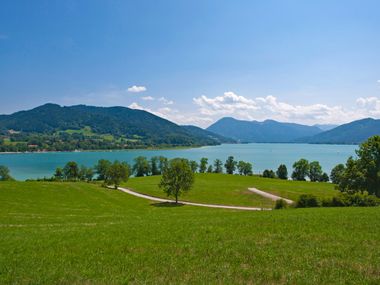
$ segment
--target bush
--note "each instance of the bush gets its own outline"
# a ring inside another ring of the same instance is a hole
[[[276,176],[273,170],[269,170],[268,169],[264,170],[262,177],[263,176],[265,178],[275,178]]]
[[[275,206],[274,209],[284,209],[288,207],[288,205],[285,200],[281,199],[277,200],[276,200]]]
[[[320,205],[320,203],[317,197],[313,195],[309,194],[304,194],[300,195],[298,200],[296,203],[295,207],[298,208],[304,208],[315,207],[319,207]]]
[[[327,207],[351,207],[349,206],[358,207],[365,207],[376,206],[380,205],[380,199],[373,195],[369,195],[368,192],[358,193],[360,192],[354,193],[349,193],[345,192],[337,195],[330,199],[326,199],[322,201],[322,206]]]

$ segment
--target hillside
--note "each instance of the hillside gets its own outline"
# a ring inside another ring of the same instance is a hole
[[[222,136],[207,130],[205,130],[199,127],[190,125],[185,125],[183,126],[182,126],[187,132],[196,137],[202,138],[207,137],[216,141],[219,143],[236,143],[236,139],[235,141],[234,139]]]
[[[374,207],[332,208],[323,208],[253,212],[170,205],[152,202],[117,191],[105,189],[91,183],[0,182],[0,241],[0,284],[216,284],[379,284],[380,210]],[[203,188],[203,192],[217,191],[216,187]],[[310,183],[316,190],[320,183]]]
[[[225,140],[220,136],[214,136],[210,133],[194,127],[183,127],[145,111],[119,107],[97,107],[81,105],[64,107],[54,104],[46,104],[31,110],[22,111],[9,115],[0,115],[0,130],[3,134],[2,143],[0,139],[1,150],[5,151],[9,148],[18,146],[17,150],[27,150],[27,146],[31,145],[50,150],[72,150],[69,148],[79,149],[120,148],[158,146],[179,146],[212,145],[218,144]],[[4,137],[11,131],[10,137]]]
[[[269,143],[292,142],[299,138],[315,135],[323,131],[319,128],[314,126],[309,126],[291,123],[283,123],[271,120],[267,120],[263,122],[237,120],[233,118],[223,118],[207,128],[207,130],[226,137],[230,137],[241,142],[256,142]]]
[[[380,120],[377,120],[370,118],[354,121],[350,123],[339,126],[331,130],[318,134],[314,136],[297,140],[297,142],[315,143],[338,144],[356,144],[360,143],[364,141],[370,137],[376,135],[380,135]]]

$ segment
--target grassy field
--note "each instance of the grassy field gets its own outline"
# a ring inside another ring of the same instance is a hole
[[[313,194],[320,198],[330,197],[337,194],[333,184],[329,183],[315,183],[307,182],[287,181],[276,179],[271,179],[254,176],[244,176],[220,174],[196,174],[194,187],[187,193],[182,196],[181,200],[204,203],[251,206],[260,207],[272,207],[274,203],[270,200],[255,194],[247,190],[248,187],[254,187],[285,198],[296,200],[300,194]],[[167,197],[157,186],[160,180],[160,176],[132,178],[123,185],[138,192],[158,197]]]
[[[118,191],[103,189],[96,185],[80,183],[0,182],[0,284],[125,284],[212,283],[235,284],[380,284],[380,208],[324,208],[250,212],[203,208],[187,206],[170,207],[134,197]]]

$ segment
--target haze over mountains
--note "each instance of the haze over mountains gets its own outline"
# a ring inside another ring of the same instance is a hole
[[[24,133],[43,134],[55,134],[60,131],[89,129],[93,134],[112,135],[115,139],[120,138],[132,141],[140,141],[142,146],[158,146],[162,145],[181,146],[210,145],[239,142],[244,143],[254,142],[263,143],[316,143],[339,144],[355,144],[360,143],[371,136],[380,134],[380,120],[370,119],[371,118],[356,121],[336,127],[332,125],[318,125],[310,126],[292,123],[284,123],[271,120],[266,120],[262,122],[238,120],[228,117],[220,119],[205,130],[195,126],[181,126],[145,111],[132,109],[124,107],[97,107],[80,105],[64,107],[54,104],[46,104],[30,110],[17,112],[10,115],[0,115],[0,132],[6,135],[11,130]]]

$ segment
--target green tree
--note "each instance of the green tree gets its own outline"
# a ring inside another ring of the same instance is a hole
[[[193,173],[197,173],[196,172],[198,168],[198,163],[196,161],[192,160],[190,160],[189,163],[189,165]]]
[[[1,165],[0,166],[0,181],[10,181],[15,180],[11,177],[9,168],[5,166]]]
[[[97,175],[98,175],[97,179],[100,180],[106,180],[106,176],[108,169],[111,165],[111,162],[108,160],[102,159],[98,161],[98,162],[95,166],[95,170]]]
[[[286,165],[282,164],[278,167],[278,168],[276,172],[278,178],[280,179],[287,180],[288,178],[288,171]]]
[[[159,156],[159,171],[161,175],[163,173],[165,168],[166,168],[168,164],[168,160],[167,158],[163,156]]]
[[[275,178],[276,176],[274,171],[272,170],[265,169],[263,172],[263,175],[261,175],[265,178]]]
[[[321,177],[319,181],[322,182],[327,182],[331,179],[329,179],[329,175],[325,172],[324,172]]]
[[[330,177],[333,184],[339,184],[343,175],[345,170],[345,166],[342,164],[337,164],[331,171]]]
[[[178,203],[178,197],[184,192],[188,191],[192,188],[194,181],[194,174],[191,169],[187,160],[185,159],[176,158],[169,161],[168,167],[166,167],[163,173],[159,186],[168,196],[175,196],[175,202]]]
[[[159,157],[155,156],[151,158],[150,161],[151,174],[154,175],[160,175],[161,173],[160,169],[159,168]]]
[[[63,179],[64,177],[63,169],[61,167],[57,167],[54,174],[55,179],[59,181]]]
[[[347,160],[346,164],[345,169],[342,176],[340,177],[340,181],[338,185],[338,189],[343,192],[347,192],[351,193],[365,191],[365,176],[360,166],[357,161],[351,157]]]
[[[244,175],[244,171],[246,163],[247,162],[241,161],[240,160],[237,164],[237,168],[238,172],[240,175]]]
[[[202,159],[201,157],[199,171],[201,173],[205,173],[207,169],[208,159],[208,158],[203,157]]]
[[[213,169],[212,165],[209,165],[207,169],[207,173],[213,173]]]
[[[114,185],[114,188],[117,189],[121,182],[125,182],[128,180],[130,173],[130,167],[125,163],[121,163],[118,161],[114,161],[108,169],[107,172],[105,183],[107,185]]]
[[[240,161],[237,164],[237,169],[239,174],[242,175],[251,175],[253,174],[252,169],[252,164],[248,162]]]
[[[85,177],[86,181],[90,182],[91,181],[93,180],[94,174],[94,169],[90,167],[86,169]]]
[[[223,173],[222,162],[220,159],[216,159],[214,162],[214,173]]]
[[[312,161],[309,165],[309,171],[308,175],[310,179],[310,181],[314,182],[318,181],[322,181],[321,180],[323,173],[322,168],[319,163],[318,161]]]
[[[364,180],[360,188],[369,193],[380,197],[380,136],[373,136],[365,142],[361,144],[358,150],[356,151],[357,155],[357,162],[358,168],[364,177]]]
[[[301,181],[305,181],[307,176],[309,175],[309,164],[308,160],[304,159],[299,159],[301,160],[297,161],[293,164],[293,168],[292,179],[294,180]]]
[[[142,156],[139,156],[134,159],[133,172],[133,174],[134,172],[136,177],[148,176],[150,174],[151,170],[149,162],[146,157]]]
[[[63,170],[64,176],[66,180],[75,180],[79,178],[79,171],[78,164],[74,161],[70,161],[64,166]]]
[[[229,156],[226,161],[224,165],[225,167],[227,175],[228,174],[233,174],[236,169],[237,162],[235,161],[233,156]]]

